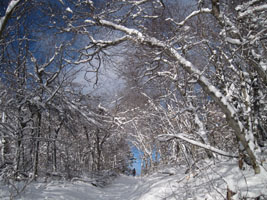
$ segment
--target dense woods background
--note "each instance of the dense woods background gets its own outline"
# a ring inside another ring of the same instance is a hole
[[[260,173],[262,163],[266,162],[266,155],[262,152],[266,147],[267,131],[267,99],[266,95],[267,79],[267,3],[261,0],[242,1],[214,0],[193,1],[171,0],[120,0],[104,1],[76,0],[5,0],[0,2],[0,88],[0,120],[0,151],[0,180],[6,182],[55,175],[71,179],[84,173],[93,173],[111,170],[128,174],[133,161],[132,144],[141,152],[142,174],[150,173],[160,165],[185,164],[190,169],[202,159],[219,159],[223,156],[238,158],[241,170],[246,165],[250,166],[256,174]],[[103,87],[108,91],[110,86],[101,82],[107,71],[118,76],[119,82],[124,85],[113,93],[101,92]]]

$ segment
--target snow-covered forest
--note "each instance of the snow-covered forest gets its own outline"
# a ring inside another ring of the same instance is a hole
[[[267,14],[267,0],[83,0],[0,0],[0,190],[0,198],[19,199],[30,199],[30,194],[38,193],[33,187],[41,183],[37,188],[63,180],[67,187],[76,191],[80,187],[81,194],[71,198],[56,187],[53,188],[62,192],[63,199],[176,199],[267,199]],[[141,162],[141,177],[130,177],[135,159]],[[86,197],[86,188],[95,194]],[[139,157],[134,156],[133,148],[140,152]],[[108,196],[108,194],[114,188],[116,196]],[[105,195],[99,189],[107,187]],[[47,199],[60,199],[50,195]],[[127,194],[117,195],[122,193],[125,187]],[[79,183],[74,187],[67,185],[75,183]],[[38,199],[45,199],[41,194]],[[166,190],[160,190],[164,186]],[[159,190],[162,196],[158,196]]]

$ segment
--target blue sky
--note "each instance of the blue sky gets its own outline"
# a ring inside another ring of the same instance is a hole
[[[137,169],[136,170],[136,175],[138,175],[138,177],[141,173],[141,161],[140,157],[141,159],[140,154],[141,156],[142,152],[140,152],[137,148],[133,146],[131,149],[133,153],[136,160],[135,161],[133,165],[133,168]]]
[[[133,164],[133,168],[137,169],[136,170],[136,175],[140,176],[141,174],[141,157],[143,153],[144,152],[139,151],[134,145],[133,147],[132,145],[131,150],[133,154],[135,159],[136,159],[134,163]],[[155,161],[156,157],[155,159],[155,155],[156,155],[155,150],[152,156],[154,161]]]

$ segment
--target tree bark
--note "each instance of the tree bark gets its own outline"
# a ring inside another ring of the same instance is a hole
[[[38,175],[39,158],[39,151],[40,141],[39,139],[41,131],[41,114],[38,110],[36,114],[35,124],[36,132],[35,137],[37,137],[33,140],[35,140],[34,157],[33,172],[33,178],[36,179]]]

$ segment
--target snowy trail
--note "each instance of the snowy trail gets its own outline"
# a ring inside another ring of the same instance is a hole
[[[238,168],[237,161],[226,161],[211,165],[212,162],[208,163],[195,174],[185,174],[185,168],[168,168],[145,177],[135,177],[122,175],[118,177],[109,185],[103,188],[93,186],[90,182],[78,181],[71,182],[65,181],[52,181],[47,183],[41,182],[32,182],[21,195],[12,199],[27,200],[113,200],[178,200],[204,200],[221,200],[225,199],[226,191],[227,187],[226,183],[233,188],[238,191],[236,199],[240,199],[239,196],[255,198],[261,195],[267,196],[267,173],[263,168],[261,174],[255,175],[253,170],[242,171]],[[0,200],[11,200],[7,186],[0,185]]]
[[[103,195],[98,197],[99,200],[158,200],[167,199],[172,199],[172,194],[173,194],[172,190],[176,188],[170,183],[176,180],[180,175],[176,176],[162,175],[158,175],[153,177],[147,178],[136,177],[122,176],[118,178],[109,186],[103,189]]]
[[[61,183],[56,181],[49,183],[34,183],[29,187],[27,187],[27,191],[21,196],[16,199],[29,200],[35,200],[39,199],[56,200],[62,199],[69,200],[96,200],[94,199],[101,200],[137,200],[139,195],[137,194],[141,194],[145,191],[141,183],[142,179],[138,177],[120,176],[110,185],[106,187],[102,188],[97,187],[93,186],[89,183],[79,182],[72,183],[68,182],[63,182]],[[8,197],[5,199],[9,199]]]
[[[141,180],[140,178],[136,178],[124,176],[121,176],[114,181],[113,184],[103,189],[103,196],[98,198],[101,200],[119,200],[123,199],[128,200],[135,200],[136,198],[136,194],[137,190],[140,190]]]
[[[145,178],[138,177],[124,176],[122,175],[115,179],[112,184],[103,188],[93,186],[89,183],[86,183],[79,181],[73,183],[69,182],[63,182],[56,181],[48,183],[32,183],[26,190],[23,194],[15,199],[28,200],[39,200],[43,199],[50,200],[102,200],[154,200],[163,199],[166,195],[166,189],[170,188],[168,176],[160,177],[154,177],[149,179]],[[3,199],[5,200],[11,199],[7,197]],[[0,195],[1,197],[1,190]]]

